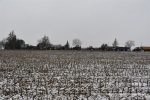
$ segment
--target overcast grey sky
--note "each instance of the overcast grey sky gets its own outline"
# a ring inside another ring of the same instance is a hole
[[[150,45],[150,0],[0,0],[0,40],[8,36],[10,31],[14,30],[18,37],[24,39],[28,43],[35,45],[40,38],[44,35],[49,36],[51,42],[55,44],[65,44],[68,39],[71,45],[74,38],[79,38],[83,42],[83,46],[87,46],[91,45],[95,46],[99,46],[103,43],[109,43],[110,46],[116,37],[120,45],[124,45],[127,40],[135,40],[136,46],[140,46],[141,44],[146,45]]]

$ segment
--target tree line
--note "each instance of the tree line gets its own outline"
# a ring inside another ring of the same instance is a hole
[[[23,49],[30,50],[93,50],[110,51],[130,51],[132,46],[134,46],[134,41],[130,40],[126,42],[124,47],[120,47],[118,42],[116,38],[112,44],[112,46],[110,46],[107,44],[102,44],[100,47],[96,48],[92,47],[94,46],[90,46],[86,48],[81,48],[82,43],[80,39],[74,39],[72,42],[73,47],[70,47],[70,45],[68,41],[67,41],[65,45],[61,46],[63,45],[55,45],[51,43],[48,36],[43,36],[40,40],[39,39],[37,44],[38,45],[34,46],[30,44],[26,44],[24,40],[22,39],[17,38],[17,36],[16,36],[14,31],[13,31],[9,33],[8,37],[7,37],[4,39],[0,41],[0,48],[3,49],[1,48],[8,50],[22,50],[20,49],[25,50]]]

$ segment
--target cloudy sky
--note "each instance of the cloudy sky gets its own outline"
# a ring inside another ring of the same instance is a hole
[[[124,45],[127,40],[135,40],[136,46],[145,45],[150,45],[150,0],[0,0],[0,40],[7,37],[10,31],[14,30],[18,37],[24,39],[28,43],[35,45],[37,44],[37,40],[41,38],[44,34],[45,35],[49,36],[51,43],[58,44],[65,44],[67,40],[71,43],[74,38],[78,38],[83,42],[83,46],[87,46],[91,45],[95,46],[99,46],[103,43],[109,43],[110,46],[116,37],[120,45]]]

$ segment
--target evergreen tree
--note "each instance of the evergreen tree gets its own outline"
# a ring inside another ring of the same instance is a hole
[[[5,45],[5,49],[16,49],[16,43],[17,39],[15,34],[13,30],[11,33],[10,31],[9,37],[8,35],[7,41]]]
[[[70,47],[68,40],[67,42],[64,47],[66,48],[64,49],[69,49]]]
[[[117,39],[115,37],[115,39],[112,45],[114,46],[112,47],[117,47],[119,45]]]
[[[3,45],[4,44],[5,49],[11,50],[20,49],[24,48],[25,44],[24,40],[20,39],[17,39],[16,35],[15,34],[13,30],[12,32],[10,32],[9,36],[5,39],[7,40],[2,40],[4,41]]]

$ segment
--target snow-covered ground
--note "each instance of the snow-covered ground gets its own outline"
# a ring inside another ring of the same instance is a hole
[[[133,52],[90,52],[56,51],[0,51],[0,100],[150,100],[150,53],[140,52],[137,53]]]

